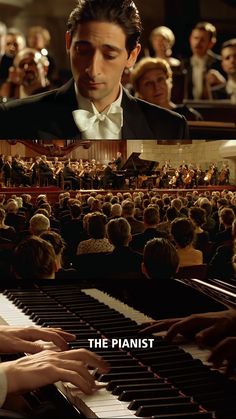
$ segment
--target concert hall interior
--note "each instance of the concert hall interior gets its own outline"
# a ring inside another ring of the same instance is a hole
[[[3,417],[41,418],[47,413],[50,417],[77,418],[104,417],[204,418],[228,419],[236,417],[235,385],[229,374],[224,375],[207,363],[212,346],[216,352],[217,342],[229,345],[224,359],[233,365],[235,356],[234,346],[236,327],[235,308],[236,166],[236,140],[146,140],[107,140],[95,141],[73,140],[4,140],[0,142],[0,267],[1,273],[0,320],[0,352],[13,352],[14,339],[29,341],[40,339],[37,327],[47,330],[51,337],[41,339],[56,342],[58,338],[46,328],[60,328],[72,334],[62,346],[76,351],[53,352],[55,357],[76,356],[89,356],[88,362],[83,364],[97,382],[97,389],[89,396],[80,384],[75,385],[72,378],[65,379],[61,369],[57,380],[44,373],[44,381],[28,386],[26,375],[22,395],[9,394],[3,407]],[[191,335],[187,336],[181,322],[175,326],[183,336],[181,340],[170,342],[164,339],[163,331],[183,316]],[[110,364],[107,371],[102,373],[92,367],[94,361],[91,357],[94,352]],[[2,354],[2,365],[13,365],[22,360],[21,356]],[[207,336],[201,340],[201,350],[192,341],[195,333],[202,330]],[[40,377],[42,365],[38,354],[30,357],[34,361],[31,370],[38,367]],[[4,349],[2,337],[7,338],[12,340]],[[86,354],[77,351],[80,347],[87,350]]]

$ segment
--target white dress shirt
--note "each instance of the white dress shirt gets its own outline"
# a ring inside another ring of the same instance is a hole
[[[193,55],[191,58],[192,73],[193,91],[193,98],[196,99],[201,99],[203,91],[204,81],[204,77],[206,70],[206,66],[207,56],[202,57],[196,56],[198,55]]]
[[[78,105],[78,110],[82,110],[86,111],[99,118],[94,118],[95,120],[87,129],[83,131],[79,125],[79,121],[76,117],[77,110],[72,112],[75,122],[81,132],[82,139],[121,139],[121,129],[123,125],[123,112],[122,107],[120,110],[120,116],[119,120],[116,125],[116,132],[111,132],[108,128],[105,119],[110,114],[121,107],[121,103],[122,99],[123,91],[121,86],[120,91],[118,98],[111,105],[106,108],[103,112],[99,113],[94,104],[88,99],[82,96],[78,90],[78,89],[75,83],[75,89]]]

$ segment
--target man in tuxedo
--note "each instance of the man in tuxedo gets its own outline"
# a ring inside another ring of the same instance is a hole
[[[121,85],[121,78],[125,69],[133,67],[140,51],[141,20],[137,8],[132,0],[80,0],[68,19],[66,38],[66,47],[70,60],[73,79],[60,88],[37,96],[2,104],[0,108],[1,121],[0,138],[48,139],[55,138],[98,139],[142,139],[146,138],[173,139],[188,138],[187,127],[185,118],[173,112],[152,105],[131,96]]]
[[[185,91],[184,95],[186,99],[211,99],[211,87],[216,82],[213,69],[220,69],[220,57],[212,51],[212,49],[216,42],[216,30],[215,26],[208,22],[198,22],[191,32],[189,40],[192,56],[184,61],[184,65],[186,72],[186,76]]]
[[[222,68],[226,75],[227,79],[226,81],[222,83],[222,77],[220,73],[215,74],[216,79],[219,82],[216,87],[212,89],[212,94],[214,99],[230,99],[232,103],[236,104],[236,37],[223,43],[221,49],[221,64]]]

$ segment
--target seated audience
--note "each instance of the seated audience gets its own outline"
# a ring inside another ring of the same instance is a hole
[[[191,221],[192,221],[194,228],[195,239],[194,240],[194,248],[199,250],[202,251],[204,260],[205,261],[207,262],[209,257],[208,251],[209,249],[209,236],[208,232],[203,230],[202,227],[206,222],[206,212],[203,208],[197,207],[190,207],[189,212],[189,216]]]
[[[49,217],[44,215],[45,214],[35,214],[30,220],[29,224],[29,228],[32,235],[36,236],[40,236],[44,231],[48,231],[50,228],[50,222]]]
[[[209,22],[198,22],[192,30],[189,39],[192,56],[186,59],[184,63],[184,66],[187,73],[187,79],[184,97],[186,99],[193,99],[197,100],[202,99],[212,99],[211,88],[216,83],[215,77],[212,77],[212,72],[220,67],[220,57],[212,51],[212,49],[216,43],[217,37],[216,27]]]
[[[167,234],[163,231],[157,229],[158,224],[160,220],[159,211],[159,209],[155,207],[150,206],[150,207],[145,208],[143,215],[143,220],[145,228],[145,230],[141,233],[134,234],[131,241],[130,245],[133,249],[142,253],[145,246],[147,242],[155,237],[163,237],[167,238]]]
[[[143,232],[145,228],[143,222],[138,220],[134,218],[135,208],[134,204],[132,201],[127,199],[122,202],[122,217],[126,218],[126,219],[129,223],[131,227],[131,232],[132,236],[134,234]]]
[[[225,242],[231,241],[233,240],[232,231],[232,225],[234,221],[235,217],[235,215],[233,209],[226,207],[219,210],[219,219],[220,225],[223,229],[224,230],[218,232],[215,237],[214,243],[217,245],[223,244]]]
[[[175,42],[175,36],[171,29],[165,26],[161,26],[154,28],[151,32],[149,40],[150,39],[151,46],[154,52],[154,57],[165,59],[169,64],[175,71],[180,69],[181,65],[181,62],[177,59],[172,56],[172,47],[174,46]]]
[[[142,271],[147,278],[164,280],[162,279],[169,279],[174,278],[179,266],[179,262],[180,262],[178,253],[174,245],[165,238],[154,238],[148,241],[144,248],[143,260],[142,267]]]
[[[65,248],[65,244],[63,240],[59,234],[53,231],[44,231],[40,236],[42,239],[50,243],[53,247],[55,252],[56,258],[56,269],[55,278],[58,279],[73,279],[77,277],[77,272],[76,270],[72,268],[66,269],[63,268],[63,252]]]
[[[25,46],[26,41],[24,36],[22,32],[21,32],[16,28],[9,28],[6,33],[5,36],[5,40],[4,53],[2,57],[1,56],[0,69],[0,84],[1,84],[7,80],[9,76],[9,69],[13,64],[14,59],[18,52],[22,50]]]
[[[222,44],[221,51],[221,64],[222,68],[226,75],[227,79],[222,81],[222,77],[221,73],[217,72],[214,73],[214,77],[219,81],[217,86],[212,88],[212,94],[214,99],[230,99],[232,103],[236,103],[236,38],[227,41]]]
[[[5,224],[6,214],[5,210],[2,208],[0,208],[0,237],[11,241],[13,243],[16,238],[16,232],[14,228],[14,227]]]
[[[162,107],[179,113],[185,116],[189,120],[201,120],[203,119],[198,111],[181,104],[177,105],[171,101],[171,91],[173,84],[172,75],[172,71],[168,62],[160,58],[147,58],[147,57],[140,60],[133,69],[131,75],[131,80],[133,84],[136,96],[146,101]]]
[[[194,237],[194,227],[190,219],[184,218],[178,218],[172,221],[171,228],[171,233],[175,242],[178,255],[179,255],[180,262],[179,266],[189,266],[203,264],[203,255],[201,251],[196,249],[193,247]]]
[[[78,246],[77,251],[77,255],[88,253],[95,253],[110,252],[113,250],[113,246],[106,237],[106,218],[104,214],[97,212],[95,212],[90,214],[87,221],[88,223],[88,233],[90,237],[88,240],[81,241]]]
[[[31,95],[48,91],[50,89],[50,85],[49,81],[47,77],[48,67],[49,64],[47,58],[39,53],[36,49],[24,48],[18,53],[14,59],[13,64],[9,69],[9,74],[8,78],[5,83],[1,86],[0,92],[1,96],[5,97],[9,99],[19,99],[27,97]]]
[[[30,280],[34,281],[40,279],[55,279],[55,273],[57,269],[56,262],[56,255],[53,247],[51,244],[37,236],[32,236],[20,242],[15,249],[14,253],[13,264],[13,270],[16,278]]]
[[[56,76],[55,71],[55,61],[53,57],[49,54],[48,48],[50,44],[51,38],[51,36],[49,32],[46,28],[39,26],[32,26],[28,29],[27,38],[27,43],[29,47],[35,49],[42,55],[46,57],[49,64],[48,69],[48,77],[51,82],[55,77]]]
[[[119,218],[115,218],[109,221],[107,225],[107,232],[108,238],[114,249],[106,258],[107,262],[107,266],[106,268],[110,277],[117,274],[123,274],[124,278],[129,273],[135,273],[138,277],[141,272],[141,266],[142,256],[130,248],[129,244],[132,239],[131,231],[131,227],[127,219],[121,217]]]

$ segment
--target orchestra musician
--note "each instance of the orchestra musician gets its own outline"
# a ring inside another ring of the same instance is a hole
[[[10,155],[5,157],[5,161],[2,168],[3,178],[5,187],[9,187],[11,185],[12,177],[12,155],[11,157]]]
[[[115,169],[116,167],[115,162],[111,161],[110,161],[106,167],[104,171],[104,172],[102,180],[102,185],[105,189],[108,188],[116,188],[117,186],[117,178],[115,173]]]
[[[51,185],[55,183],[53,174],[53,170],[51,169],[47,160],[46,155],[42,155],[39,164],[39,168],[40,182],[44,184],[45,180]]]
[[[30,176],[26,174],[26,167],[24,163],[20,158],[19,154],[16,154],[12,160],[12,179],[13,183],[17,186],[23,185],[24,186],[29,186],[31,185],[31,181]]]
[[[116,156],[116,160],[115,158],[114,162],[116,166],[116,170],[121,170],[122,166],[122,153],[118,151]]]
[[[63,173],[64,181],[68,181],[67,180],[71,181],[73,191],[74,190],[79,189],[79,181],[77,178],[75,173],[72,169],[70,165],[70,161],[68,159],[64,164]]]
[[[93,179],[91,173],[91,169],[89,168],[89,164],[85,164],[84,168],[81,173],[80,175],[81,183],[81,188],[84,189],[91,189],[93,186]]]
[[[35,162],[33,163],[31,167],[32,171],[32,185],[37,186],[39,186],[40,182],[40,177],[39,173],[40,169],[39,168],[39,164],[41,160],[41,158],[40,156],[36,156],[35,158]]]

